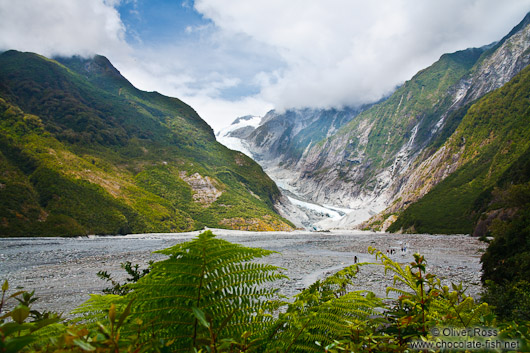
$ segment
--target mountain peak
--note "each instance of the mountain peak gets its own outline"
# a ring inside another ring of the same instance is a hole
[[[136,90],[130,82],[125,78],[120,73],[105,56],[100,55],[96,55],[90,58],[84,58],[79,56],[65,57],[56,57],[53,59],[62,64],[94,83],[103,88],[113,90],[118,90],[124,88]]]
[[[92,58],[88,59],[84,59],[77,57],[83,64],[84,62],[84,68],[87,73],[108,74],[122,77],[121,74],[112,64],[105,56],[96,55]]]
[[[486,49],[485,55],[487,55],[493,52],[503,45],[505,42],[518,33],[530,24],[530,12],[528,12],[522,20],[505,36],[499,41],[490,44],[491,47],[487,50]]]

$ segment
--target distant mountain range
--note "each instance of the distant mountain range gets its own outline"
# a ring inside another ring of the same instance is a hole
[[[136,89],[101,55],[87,60],[78,57],[49,59],[36,54],[7,51],[0,55],[0,236],[49,236],[186,231],[209,227],[256,230],[291,230],[294,225],[276,213],[282,196],[275,184],[254,161],[242,153],[230,150],[216,141],[212,130],[193,109],[178,99]]]
[[[257,126],[226,129],[220,139],[237,139],[281,186],[301,198],[314,203],[350,209],[339,221],[325,224],[330,227],[358,227],[369,229],[409,232],[486,234],[496,218],[505,219],[516,213],[515,206],[506,199],[498,203],[503,190],[514,184],[525,184],[529,178],[528,161],[530,142],[530,74],[527,66],[530,61],[530,14],[508,34],[498,42],[479,48],[472,48],[444,55],[431,66],[419,72],[386,99],[370,106],[332,110],[292,110],[281,113],[270,111]]]

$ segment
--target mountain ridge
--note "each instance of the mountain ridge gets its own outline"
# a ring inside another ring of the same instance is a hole
[[[98,56],[93,59],[76,58],[53,60],[31,53],[8,51],[0,55],[0,115],[2,147],[0,157],[4,172],[0,179],[0,207],[1,211],[0,236],[111,234],[182,231],[211,227],[260,230],[293,229],[292,224],[277,214],[276,209],[281,196],[276,186],[257,164],[245,155],[228,149],[217,142],[212,130],[193,109],[178,99],[167,97],[155,92],[145,92],[138,90],[122,77],[106,58]]]
[[[415,203],[402,213],[388,230],[395,231],[400,229],[414,231],[423,231],[427,226],[430,231],[441,232],[457,231],[474,234],[474,227],[480,214],[480,208],[476,207],[477,202],[491,192],[502,176],[529,148],[530,132],[528,125],[530,113],[530,105],[526,103],[530,82],[530,68],[527,67],[506,84],[485,96],[470,107],[456,131],[441,148],[447,149],[447,154],[458,167]],[[429,219],[452,220],[453,229],[445,224],[429,225],[425,216],[413,215],[422,209],[429,212]],[[437,170],[446,169],[443,160],[438,163]],[[433,207],[433,203],[438,203],[438,207]]]

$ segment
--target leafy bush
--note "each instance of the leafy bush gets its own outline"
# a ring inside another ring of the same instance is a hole
[[[29,293],[24,291],[19,291],[12,294],[7,298],[6,295],[9,289],[9,285],[6,279],[2,286],[2,296],[0,302],[0,352],[18,352],[23,350],[30,345],[34,344],[40,340],[46,340],[39,336],[38,331],[56,323],[61,321],[61,317],[54,313],[45,312],[41,313],[31,309],[30,306],[36,299],[33,292]],[[4,313],[7,302],[9,299],[18,301],[18,305]]]
[[[486,281],[485,286],[486,289],[482,296],[481,300],[488,303],[492,306],[499,318],[499,319],[508,321],[513,320],[520,322],[526,320],[530,317],[530,282],[523,280],[512,282],[502,282],[498,284],[493,281]]]
[[[485,285],[486,290],[482,298],[493,305],[498,316],[505,320],[520,320],[530,317],[530,285],[528,281],[528,273],[530,273],[530,200],[529,195],[530,183],[518,185],[512,185],[505,190],[496,192],[501,195],[498,201],[498,206],[513,210],[517,210],[513,216],[505,220],[495,219],[490,228],[493,239],[481,259],[483,266],[482,280]]]
[[[150,272],[150,266],[154,263],[150,260],[149,265],[146,269],[140,269],[138,264],[133,265],[130,261],[125,261],[127,262],[121,263],[121,266],[126,272],[130,277],[126,279],[125,283],[120,283],[112,278],[112,276],[106,271],[102,270],[97,272],[97,276],[102,279],[111,283],[112,287],[107,288],[103,289],[103,293],[107,294],[124,295],[128,293],[132,289],[126,285],[130,283],[135,283],[141,278],[146,275]]]

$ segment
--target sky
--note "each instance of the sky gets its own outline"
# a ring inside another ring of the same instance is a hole
[[[217,132],[242,115],[263,115],[270,109],[284,110],[294,108],[338,108],[373,102],[387,95],[417,72],[435,62],[442,54],[473,47],[479,47],[501,39],[530,11],[530,0],[288,0],[0,0],[0,50],[12,49],[35,52],[49,57],[79,55],[87,57],[97,54],[106,55],[121,73],[138,88],[180,98],[192,106]]]

